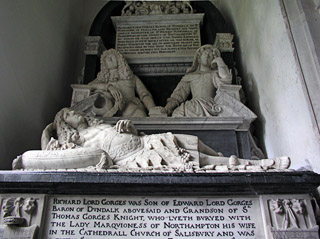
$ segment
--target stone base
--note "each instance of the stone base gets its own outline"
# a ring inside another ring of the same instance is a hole
[[[257,238],[261,239],[284,238],[318,238],[318,231],[312,206],[313,197],[316,189],[320,183],[320,175],[310,172],[266,173],[201,174],[163,173],[115,173],[29,172],[3,171],[0,174],[1,223],[0,230],[0,238],[21,238],[20,233],[25,232],[24,238],[52,239],[61,238],[115,238],[137,238],[141,239],[160,238],[238,238]],[[16,212],[26,219],[27,224],[23,225],[10,227],[3,225],[4,219],[8,216],[16,216]],[[9,202],[19,202],[21,207],[17,208]],[[37,205],[30,212],[30,205]],[[31,197],[36,203],[30,203]],[[40,229],[36,236],[36,228]]]

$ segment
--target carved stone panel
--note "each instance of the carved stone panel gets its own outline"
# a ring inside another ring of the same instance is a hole
[[[319,229],[316,223],[314,214],[311,203],[311,199],[309,196],[283,195],[273,195],[271,196],[262,196],[262,204],[264,209],[266,226],[268,233],[268,238],[278,239],[287,238],[315,239],[319,239],[318,232]]]
[[[12,195],[1,195],[0,202],[1,207],[0,216],[0,238],[9,239],[28,239],[41,238],[41,233],[38,232],[41,226],[42,226],[41,222],[43,213],[44,201],[44,196],[40,195]]]

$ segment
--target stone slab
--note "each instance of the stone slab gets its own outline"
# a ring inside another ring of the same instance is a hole
[[[243,127],[244,123],[244,119],[240,117],[175,117],[167,117],[155,118],[151,117],[145,118],[129,118],[131,117],[125,119],[130,119],[134,124],[138,130],[168,130],[184,130],[188,129],[199,130],[237,130],[244,131],[249,130]],[[106,123],[114,125],[119,120],[123,118],[117,117],[111,118],[102,118]]]
[[[315,195],[316,189],[320,184],[320,175],[312,172],[287,172],[245,173],[241,172],[237,173],[138,173],[109,173],[77,172],[71,171],[64,171],[49,172],[39,171],[0,171],[0,193],[37,193],[87,195],[153,195],[168,196],[173,195],[177,196],[184,195],[210,196],[225,195],[226,191],[230,195],[236,195],[279,194],[310,194]]]

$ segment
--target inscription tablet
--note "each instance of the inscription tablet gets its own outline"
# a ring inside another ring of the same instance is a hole
[[[134,26],[124,26],[118,27],[116,48],[124,55],[128,58],[139,57],[162,56],[160,57],[176,56],[193,55],[194,53],[201,45],[199,24],[181,24],[177,25],[156,25]]]
[[[116,49],[122,53],[127,60],[129,64],[154,63],[173,63],[192,62],[195,51],[201,46],[200,31],[201,24],[204,14],[179,14],[177,15],[163,15],[141,16],[129,16],[113,17],[111,18],[116,29]]]
[[[243,198],[237,197],[228,198],[226,197],[207,198],[197,197],[188,198],[184,197],[130,197],[108,196],[50,196],[49,201],[44,234],[46,238],[53,239],[88,238],[93,239],[98,238],[127,239],[131,238],[143,239],[158,238],[169,239],[190,238],[194,239],[207,238],[227,238],[234,239],[238,238],[257,239],[265,238],[263,231],[263,226],[260,205],[258,198],[250,197]]]

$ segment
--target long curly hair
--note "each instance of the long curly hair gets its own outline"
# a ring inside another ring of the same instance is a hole
[[[69,148],[68,144],[71,144],[80,145],[83,143],[81,138],[80,138],[78,130],[74,128],[65,121],[65,117],[66,113],[70,112],[72,110],[69,108],[63,108],[63,109],[59,111],[56,115],[54,120],[53,127],[55,129],[58,142],[60,147],[64,147]],[[74,113],[79,114],[84,117],[86,123],[87,123],[88,127],[91,126],[101,125],[104,121],[91,117],[79,112]]]
[[[107,68],[106,63],[106,58],[111,54],[115,56],[117,60],[118,66],[118,71],[120,79],[121,80],[127,80],[131,78],[133,74],[126,60],[121,53],[114,49],[111,49],[104,51],[100,59],[101,69],[97,76],[96,82],[102,82],[106,83],[110,81],[110,72]]]
[[[187,73],[192,73],[197,72],[200,68],[200,59],[201,55],[204,51],[209,49],[210,50],[213,52],[215,52],[219,57],[221,56],[220,52],[217,48],[210,44],[206,44],[206,45],[201,46],[195,53],[192,66],[187,71]]]

